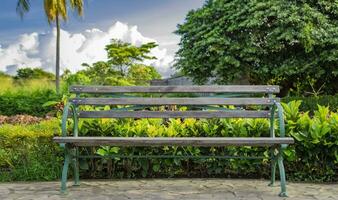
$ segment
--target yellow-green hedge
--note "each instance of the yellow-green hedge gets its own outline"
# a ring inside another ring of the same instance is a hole
[[[130,155],[158,155],[162,154],[169,155],[238,155],[265,156],[264,160],[244,160],[232,159],[228,160],[171,158],[163,159],[102,159],[80,160],[81,176],[86,178],[135,177],[224,177],[232,176],[241,177],[269,177],[270,171],[268,159],[268,152],[267,148],[249,147],[207,148],[190,147],[136,148],[101,147],[103,148],[81,148],[81,154],[113,155],[117,154]],[[283,105],[285,112],[287,135],[295,138],[295,144],[288,147],[285,152],[286,167],[288,179],[294,180],[319,181],[338,181],[338,113],[332,112],[326,107],[319,106],[313,116],[299,111],[300,101],[294,101]],[[19,180],[56,180],[60,175],[60,171],[63,159],[61,149],[52,140],[53,135],[60,133],[60,121],[55,119],[48,121],[43,121],[35,125],[5,125],[0,127],[0,169],[4,172],[0,174],[0,181]],[[206,137],[231,137],[235,136],[246,137],[252,136],[257,137],[269,135],[269,121],[262,119],[223,119],[219,120],[171,119],[167,122],[160,119],[146,119],[138,120],[126,119],[122,120],[108,119],[94,119],[90,120],[80,120],[80,133],[84,136],[143,136],[156,137],[160,136],[171,137],[193,136]]]

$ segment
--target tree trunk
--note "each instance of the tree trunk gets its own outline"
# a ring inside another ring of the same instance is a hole
[[[56,27],[57,31],[56,38],[56,58],[55,75],[56,93],[59,94],[60,92],[60,26],[59,17],[57,13],[56,20]]]

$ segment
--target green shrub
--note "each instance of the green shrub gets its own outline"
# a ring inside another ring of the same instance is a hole
[[[42,117],[46,115],[49,112],[53,111],[53,107],[47,107],[41,106],[48,101],[60,101],[61,97],[57,96],[54,90],[46,89],[41,89],[43,90],[21,91],[20,90],[13,92],[8,91],[0,94],[0,115],[5,115],[10,116],[20,114],[25,114]]]
[[[310,111],[311,113],[312,114],[314,110],[318,109],[317,108],[317,105],[328,106],[330,110],[335,111],[337,111],[338,109],[338,94],[336,95],[324,95],[316,97],[286,97],[281,100],[286,103],[287,103],[291,101],[300,100],[302,101],[302,103],[299,109],[302,111]]]
[[[295,145],[289,146],[286,152],[287,165],[287,169],[293,174],[293,178],[299,180],[337,181],[338,167],[338,113],[336,113],[329,111],[328,107],[319,106],[312,117],[310,117],[308,112],[300,113],[298,108],[300,107],[302,101],[293,101],[283,105],[285,110],[287,134],[295,139]]]
[[[52,120],[48,121],[43,121],[38,124],[32,125],[10,125],[8,124],[0,126],[0,181],[9,181],[20,180],[24,181],[31,180],[55,180],[59,177],[61,172],[62,156],[59,146],[52,142],[52,137],[54,133],[59,133],[59,120]]]
[[[117,178],[156,177],[249,177],[269,178],[270,173],[268,158],[269,152],[267,148],[251,147],[208,148],[186,147],[168,147],[155,148],[145,147],[136,147],[132,148],[116,147],[80,148],[81,154],[87,155],[91,154],[116,156],[116,158],[92,159],[80,159],[81,177],[86,178]],[[338,113],[329,111],[327,107],[319,106],[312,116],[307,113],[300,112],[301,101],[294,101],[283,105],[285,112],[287,135],[295,138],[295,144],[288,146],[285,153],[287,175],[289,180],[316,181],[338,181]],[[82,136],[106,136],[127,137],[138,136],[157,137],[161,136],[166,137],[252,137],[269,136],[269,121],[265,119],[216,119],[210,120],[182,119],[172,119],[168,121],[160,119],[87,119],[80,120],[79,127]],[[0,154],[0,168],[9,168],[10,172],[0,174],[0,180],[54,180],[59,177],[62,163],[62,151],[51,139],[54,133],[58,133],[60,124],[57,120],[42,122],[36,125],[15,126],[7,125],[0,127]],[[234,159],[220,160],[212,158],[206,158],[190,159],[186,158],[142,159],[120,158],[117,155],[159,155],[161,154],[168,156],[195,155],[211,155],[264,156],[263,160]],[[72,125],[70,120],[69,125],[69,131],[71,131]]]

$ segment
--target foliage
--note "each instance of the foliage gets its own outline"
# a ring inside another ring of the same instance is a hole
[[[133,85],[148,85],[150,80],[156,79],[160,79],[161,77],[161,76],[153,66],[148,66],[141,64],[134,64],[128,69],[127,78],[127,79],[132,81],[133,83]]]
[[[40,90],[33,90],[31,91],[27,90],[7,91],[0,93],[0,115],[5,115],[9,116],[21,114],[26,114],[36,116],[43,117],[50,112],[54,109],[50,107],[44,107],[42,106],[45,102],[50,101],[59,101],[60,99],[59,95],[56,95],[54,90],[48,89],[42,89]]]
[[[83,0],[68,0],[70,1],[65,0],[61,1],[57,0],[45,0],[43,1],[45,14],[49,23],[55,22],[60,16],[65,22],[68,18],[68,9],[69,7],[76,11],[76,13],[80,16],[84,15],[83,14],[84,3]],[[30,0],[18,0],[16,10],[18,14],[19,14],[22,18],[25,13],[29,12],[30,8]]]
[[[106,46],[106,50],[108,55],[108,61],[99,61],[90,65],[85,62],[82,66],[86,68],[74,74],[66,73],[63,77],[66,83],[66,87],[70,85],[78,84],[85,85],[112,85],[116,86],[139,85],[147,85],[150,80],[157,79],[161,77],[154,67],[138,63],[148,59],[153,59],[156,57],[149,56],[150,50],[158,45],[154,43],[150,43],[144,44],[138,47],[118,40],[113,39],[111,43]]]
[[[135,64],[144,60],[155,59],[156,59],[156,57],[150,56],[148,55],[152,49],[158,46],[156,43],[152,42],[144,44],[138,47],[130,44],[130,43],[123,42],[119,40],[112,39],[111,43],[107,45],[106,46],[105,50],[107,51],[108,63],[114,70],[118,69],[122,76],[124,76],[128,68],[129,67]]]
[[[0,77],[1,79],[6,78],[10,78],[10,75],[7,74],[1,71],[0,72]]]
[[[56,93],[59,94],[60,86],[60,31],[60,22],[62,18],[66,22],[68,18],[68,12],[69,8],[76,12],[79,16],[83,16],[84,0],[44,0],[43,2],[45,14],[47,18],[49,25],[55,22],[56,26],[56,58],[55,77]],[[30,8],[30,0],[18,0],[17,2],[16,11],[22,18],[25,13],[29,12]]]
[[[44,79],[32,79],[16,81],[11,77],[0,77],[1,84],[0,91],[0,95],[10,92],[11,93],[18,93],[16,94],[31,92],[37,90],[53,90],[53,84],[51,81]]]
[[[0,181],[7,181],[20,180],[24,181],[31,180],[56,180],[61,174],[62,152],[58,146],[51,140],[54,133],[59,134],[59,124],[58,120],[51,120],[49,121],[43,121],[38,124],[30,125],[9,125],[9,124],[0,126]]]
[[[181,36],[180,48],[177,54],[176,68],[192,78],[198,83],[205,83],[210,77],[219,83],[231,83],[237,80],[246,80],[253,84],[277,84],[282,86],[282,97],[291,89],[306,93],[334,94],[338,92],[337,80],[338,76],[338,5],[337,1],[319,1],[305,0],[301,1],[281,0],[260,1],[252,0],[236,0],[232,1],[214,0],[208,0],[202,8],[189,12],[184,23],[178,26],[177,34]]]
[[[104,156],[116,156],[112,159],[80,159],[81,177],[85,178],[152,177],[258,177],[268,178],[270,174],[270,168],[268,160],[269,151],[265,148],[253,147],[236,147],[220,148],[172,147],[168,146],[156,148],[144,147],[131,148],[117,147],[103,147],[96,148],[80,148],[81,154],[96,154]],[[327,107],[319,106],[313,116],[299,111],[300,101],[294,101],[283,105],[285,112],[287,135],[293,137],[296,143],[287,147],[285,155],[287,175],[289,180],[316,181],[337,181],[338,149],[338,113],[329,111]],[[43,121],[33,125],[7,125],[0,126],[0,169],[6,173],[0,173],[0,181],[19,180],[56,180],[60,175],[62,160],[62,152],[57,145],[51,139],[54,134],[58,135],[60,131],[60,120]],[[161,137],[252,137],[269,136],[269,121],[265,119],[223,119],[219,120],[177,119],[166,120],[160,119],[87,119],[79,122],[81,136],[104,136],[131,137],[136,136]],[[140,159],[120,158],[121,155],[160,155],[161,153],[167,156],[194,155],[223,155],[264,156],[264,160],[247,160],[235,159],[221,160],[209,158],[186,159],[188,158]],[[70,119],[68,129],[72,131],[72,124]]]
[[[52,73],[47,72],[40,68],[22,68],[17,70],[17,75],[13,78],[17,80],[24,79],[46,79],[53,80],[54,76]]]
[[[302,103],[299,108],[302,111],[309,111],[311,115],[317,109],[317,105],[327,106],[332,111],[337,111],[338,109],[338,96],[337,94],[333,96],[328,95],[324,95],[317,97],[295,97],[297,96],[291,97],[286,97],[282,98],[282,101],[286,103],[296,100],[300,100],[303,102]]]
[[[96,177],[131,177],[186,176],[204,176],[208,177],[239,176],[263,177],[268,178],[270,169],[267,160],[269,152],[266,148],[247,147],[211,148],[179,147],[143,148],[102,147],[95,152],[87,149],[81,152],[85,154],[89,152],[104,155],[116,156],[118,158],[90,161],[81,160],[83,176],[94,173]],[[285,111],[287,135],[295,138],[297,144],[288,146],[285,152],[288,178],[293,180],[330,181],[338,180],[336,176],[338,160],[338,136],[337,121],[338,113],[330,112],[327,107],[319,106],[313,117],[299,111],[300,101],[294,101],[283,105]],[[259,137],[269,137],[269,121],[264,119],[223,119],[219,120],[173,119],[166,121],[159,119],[118,120],[95,119],[80,121],[80,132],[85,136],[100,136],[131,137],[135,136],[144,137]],[[238,155],[265,156],[263,162],[259,160],[241,160],[233,159],[227,160],[170,158],[164,159],[120,159],[117,155],[152,155],[150,154],[179,155]]]
[[[284,105],[287,127],[287,133],[295,139],[296,144],[291,147],[288,147],[286,160],[287,158],[289,165],[293,166],[288,168],[294,173],[297,178],[307,180],[316,180],[325,181],[337,175],[338,155],[338,113],[334,113],[329,111],[328,107],[318,106],[318,110],[315,111],[313,117],[309,116],[308,112],[302,113],[299,112],[299,107],[302,101],[293,101]],[[301,171],[307,171],[307,174],[302,174]]]
[[[22,79],[19,81],[12,79],[14,78],[8,77],[10,78],[0,78],[1,85],[0,90],[0,115],[4,115],[11,116],[21,114],[25,114],[42,117],[46,116],[46,114],[54,110],[50,107],[44,107],[42,106],[45,102],[50,101],[60,101],[61,98],[60,95],[56,95],[55,91],[53,88],[53,84],[51,81],[44,79]]]

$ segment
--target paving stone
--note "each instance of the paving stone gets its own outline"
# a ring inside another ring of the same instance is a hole
[[[27,182],[5,183],[0,183],[0,200],[11,200],[15,199],[20,200],[42,200],[46,199],[57,200],[80,200],[92,199],[99,200],[139,200],[174,200],[178,199],[191,200],[220,200],[231,199],[238,200],[242,199],[273,200],[338,200],[338,184],[320,184],[298,183],[289,183],[287,187],[289,196],[288,198],[282,198],[277,196],[280,189],[278,183],[272,187],[267,187],[268,181],[266,180],[223,179],[143,179],[139,180],[94,180],[82,181],[79,187],[72,186],[72,182],[68,182],[68,194],[62,196],[59,192],[60,182]]]

